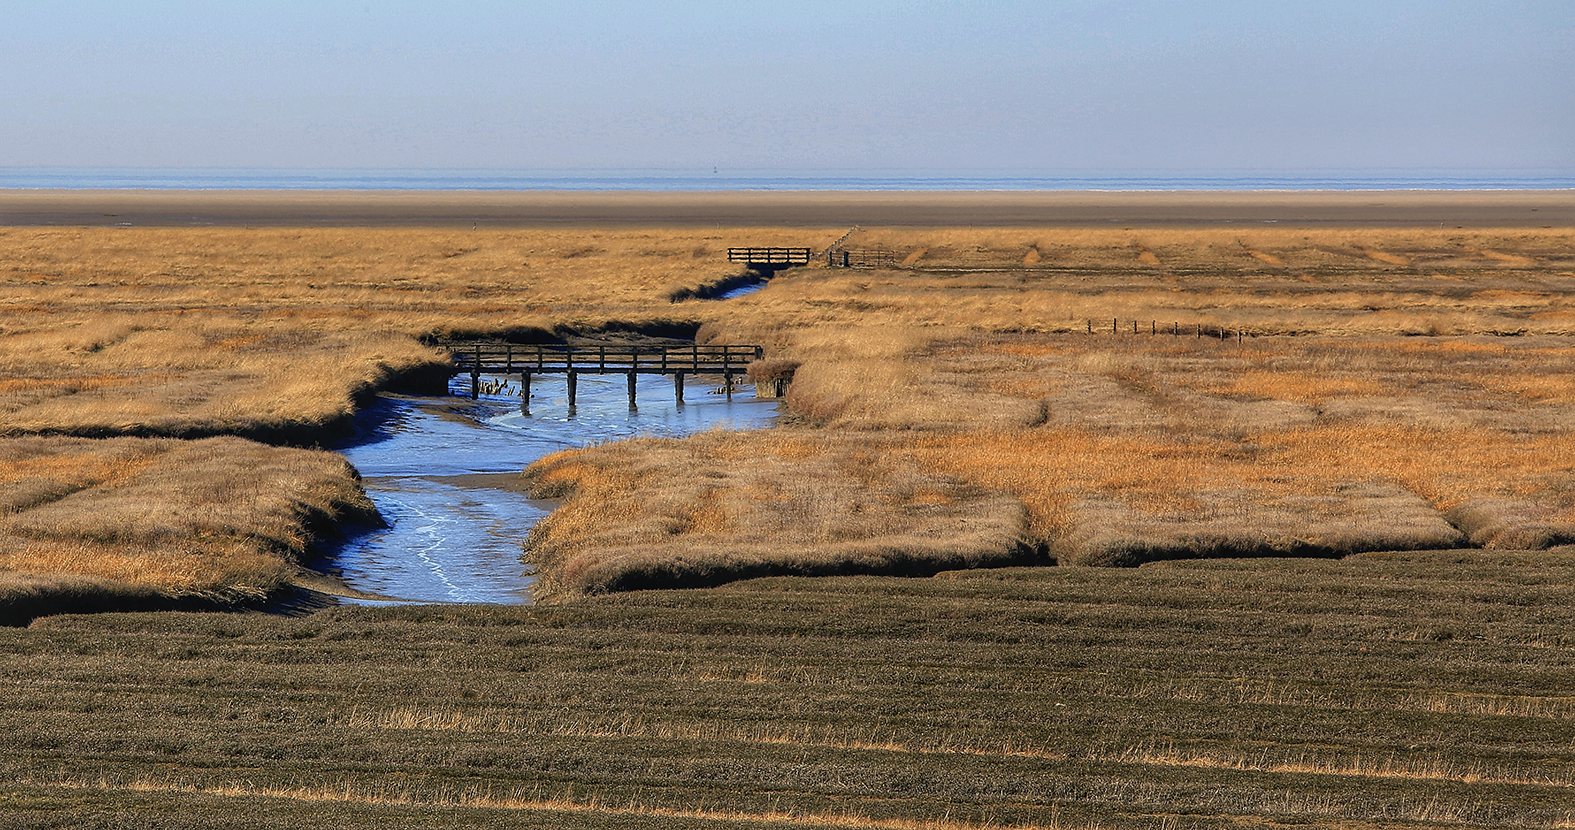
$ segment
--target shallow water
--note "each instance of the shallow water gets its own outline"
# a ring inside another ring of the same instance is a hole
[[[754,293],[759,291],[765,287],[770,279],[762,279],[757,282],[737,287],[723,293],[714,298],[716,300],[725,300],[732,299]]]
[[[328,567],[356,590],[409,601],[527,603],[532,577],[524,571],[521,546],[530,528],[554,507],[511,489],[520,470],[532,461],[561,449],[643,435],[680,436],[713,428],[748,429],[767,427],[776,415],[776,400],[756,400],[749,386],[737,389],[731,402],[700,379],[685,383],[685,405],[676,405],[672,380],[661,376],[640,375],[636,411],[629,411],[625,375],[579,375],[576,410],[567,407],[566,379],[557,375],[533,378],[531,416],[519,413],[517,377],[506,394],[468,399],[468,377],[457,378],[451,387],[452,397],[424,398],[387,396],[361,415],[357,442],[339,449],[363,475],[367,491],[390,526],[350,540],[337,550]]]

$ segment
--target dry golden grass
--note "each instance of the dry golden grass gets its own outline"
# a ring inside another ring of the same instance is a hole
[[[1536,548],[1575,541],[1575,479],[1568,470],[1575,402],[1564,323],[1575,262],[1575,236],[1567,232],[1347,231],[1060,231],[1029,234],[1018,230],[863,231],[856,240],[923,254],[923,270],[847,271],[814,268],[791,272],[736,306],[740,314],[708,324],[701,337],[767,343],[783,358],[801,361],[787,399],[793,411],[822,427],[815,440],[832,447],[852,429],[890,465],[908,464],[987,494],[1010,494],[1024,507],[1026,548],[1050,549],[1064,562],[1132,564],[1157,558],[1264,554],[1344,555],[1355,551],[1466,546]],[[530,549],[622,550],[604,540],[624,519],[586,489]],[[757,545],[734,533],[660,556],[671,567],[696,574],[722,568]],[[637,506],[642,493],[666,492],[668,475],[624,484],[616,498]],[[778,551],[789,564],[815,558],[803,540],[783,538]],[[582,576],[542,556],[560,594]],[[1197,327],[1250,330],[1240,343],[1196,336]],[[748,527],[774,508],[740,502],[735,522]],[[858,500],[877,500],[887,484],[872,480]],[[961,527],[947,544],[968,551],[973,543]],[[1025,250],[1044,252],[1036,268],[1024,268]],[[1480,251],[1517,250],[1514,264]],[[816,480],[825,475],[806,463],[795,471]],[[1134,251],[1153,252],[1156,263],[1134,262]],[[589,590],[615,585],[600,571]],[[827,522],[848,506],[826,504]]]
[[[702,322],[692,303],[674,305],[667,298],[676,290],[718,280],[741,269],[726,262],[727,235],[713,231],[562,231],[262,230],[212,229],[4,229],[0,238],[0,434],[34,433],[196,435],[228,432],[302,439],[349,416],[356,396],[399,375],[431,366],[444,356],[413,339],[422,335],[597,329],[618,321],[693,327]],[[788,231],[750,231],[758,244],[784,244]]]
[[[864,435],[713,432],[683,440],[645,439],[556,454],[528,468],[527,479],[539,495],[567,500],[531,531],[528,557],[540,575],[535,595],[539,600],[646,587],[690,587],[764,574],[911,573],[1034,560],[1023,507],[1016,501],[922,469],[901,453],[897,441],[872,441]]]
[[[533,539],[530,557],[546,567],[543,585],[559,594],[763,570],[896,568],[898,562],[990,561],[1044,548],[1069,561],[1128,562],[1164,556],[1286,552],[1335,554],[1378,547],[1543,546],[1568,540],[1575,515],[1566,458],[1575,392],[1564,339],[1575,320],[1575,231],[1561,230],[1218,228],[1190,229],[861,229],[847,244],[890,249],[904,265],[879,271],[809,267],[783,273],[764,291],[724,304],[669,298],[739,273],[724,257],[728,244],[824,246],[844,229],[582,229],[495,231],[380,229],[7,229],[0,232],[0,432],[298,437],[345,420],[358,394],[441,359],[418,335],[493,333],[547,338],[619,328],[698,332],[701,340],[766,344],[772,358],[799,362],[787,404],[815,429],[796,432],[791,450],[778,438],[720,436],[602,448],[548,462],[538,479],[575,496]],[[1202,328],[1247,331],[1242,344],[1194,336]],[[924,495],[902,496],[916,475],[940,482]],[[878,464],[852,460],[859,450],[879,453]]]
[[[308,552],[312,535],[339,521],[370,520],[376,515],[343,458],[325,452],[271,447],[232,437],[189,441],[166,439],[29,437],[0,440],[0,571],[13,575],[2,594],[37,590],[39,578],[88,577],[114,584],[149,587],[169,595],[204,594],[242,598],[262,597],[293,576]]]

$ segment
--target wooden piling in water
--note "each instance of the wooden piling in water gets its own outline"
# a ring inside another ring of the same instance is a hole
[[[630,411],[634,411],[637,409],[636,398],[636,384],[637,372],[631,371],[627,374],[628,390],[628,406]]]
[[[567,374],[567,385],[568,405],[571,409],[576,406],[577,384],[577,371],[569,371]]]
[[[683,372],[678,372],[674,374],[675,397],[676,403],[680,405],[684,404],[684,380],[685,376]]]
[[[521,379],[521,399],[520,410],[522,415],[530,415],[530,404],[531,372],[522,372]]]

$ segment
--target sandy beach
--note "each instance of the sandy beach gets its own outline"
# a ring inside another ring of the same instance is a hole
[[[0,190],[0,226],[319,226],[374,227],[427,226],[513,228],[634,226],[698,227],[707,225],[792,227],[883,226],[1000,226],[1179,227],[1238,224],[1377,227],[1565,228],[1575,226],[1575,191],[1489,191],[1017,192],[811,192],[747,191],[713,192],[415,191],[288,191]]]

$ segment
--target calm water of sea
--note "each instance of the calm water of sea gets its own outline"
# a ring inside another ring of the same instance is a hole
[[[1530,190],[1575,189],[1575,170],[1392,170],[1141,172],[894,170],[890,171],[670,170],[590,170],[578,171],[454,170],[155,168],[0,168],[0,189],[368,190],[573,191],[832,191],[1087,191],[1298,190]]]

